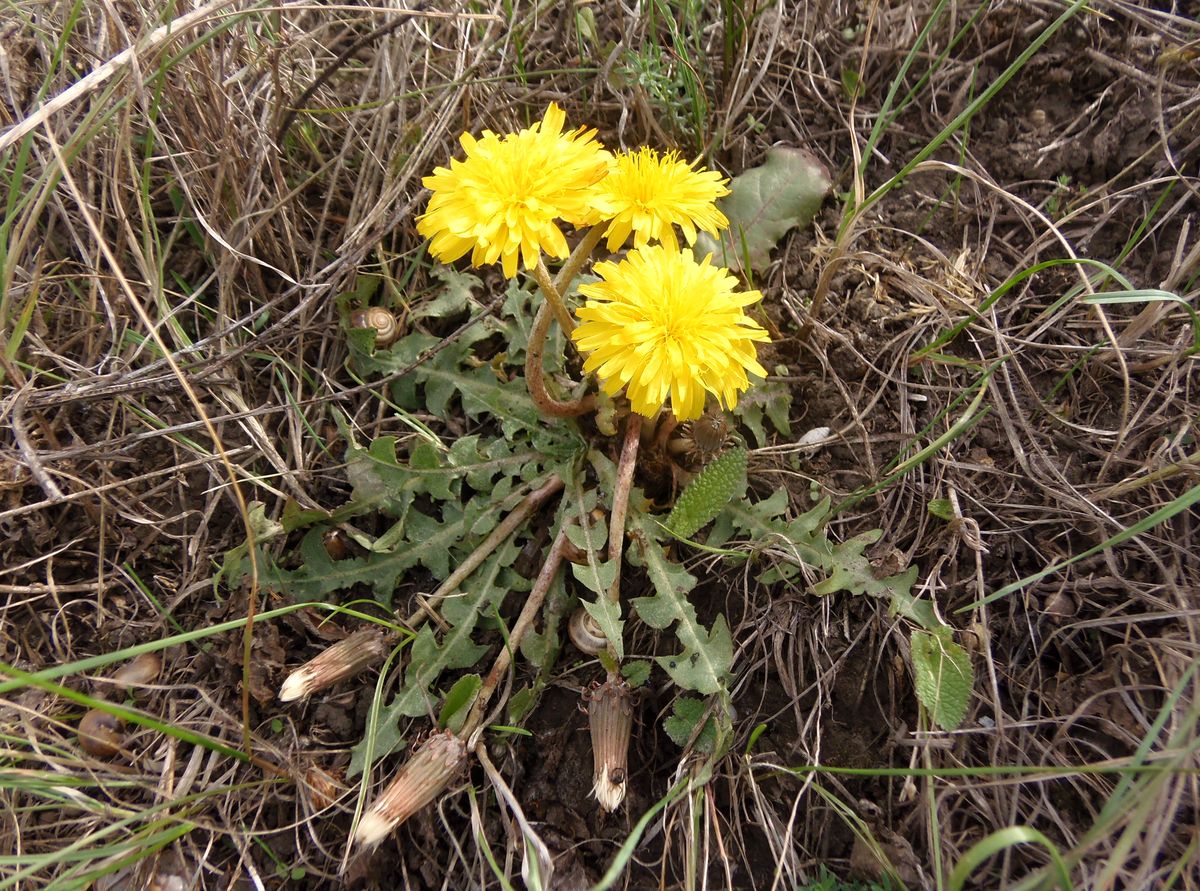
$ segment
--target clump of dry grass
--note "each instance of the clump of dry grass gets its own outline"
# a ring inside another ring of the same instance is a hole
[[[834,5],[821,11],[733,4],[694,40],[662,17],[584,6],[475,14],[373,8],[260,8],[235,0],[176,4],[169,29],[148,2],[74,5],[49,0],[10,6],[0,27],[0,662],[34,672],[185,633],[160,682],[136,708],[183,735],[135,723],[125,743],[132,760],[85,759],[74,738],[75,721],[99,692],[88,672],[58,682],[4,683],[0,881],[65,886],[107,872],[122,887],[147,887],[152,875],[221,887],[301,871],[313,887],[369,877],[367,861],[337,879],[354,804],[337,777],[317,783],[310,765],[344,765],[371,691],[290,712],[273,701],[299,650],[315,651],[325,631],[304,611],[256,623],[248,660],[238,630],[206,631],[253,608],[246,592],[213,588],[214,557],[245,538],[252,502],[276,518],[287,504],[319,509],[345,486],[340,471],[334,409],[366,437],[407,431],[369,384],[345,372],[338,297],[377,275],[401,308],[427,284],[413,224],[422,175],[451,154],[458,132],[503,126],[540,110],[551,98],[612,136],[707,151],[732,173],[777,140],[807,144],[843,173],[842,189],[860,199],[884,182],[978,95],[1063,9]],[[872,839],[896,872],[913,886],[929,885],[998,828],[1035,827],[1061,852],[1078,887],[1151,887],[1187,880],[1196,842],[1182,830],[1194,814],[1198,568],[1190,506],[1116,545],[988,603],[1002,587],[1101,544],[1194,492],[1196,381],[1187,314],[1166,303],[1095,306],[1079,298],[1112,290],[1096,260],[1115,268],[1136,286],[1196,297],[1197,72],[1195,22],[1118,2],[1078,14],[1017,73],[1017,78],[835,244],[842,208],[832,208],[816,233],[796,233],[763,281],[778,336],[773,361],[792,388],[798,430],[828,425],[839,439],[820,451],[782,441],[755,456],[753,476],[764,489],[783,484],[800,504],[813,480],[836,498],[856,497],[839,518],[839,532],[886,531],[876,556],[915,564],[946,619],[975,633],[979,701],[963,730],[943,735],[920,725],[894,620],[852,601],[815,601],[803,589],[767,590],[712,563],[709,596],[720,609],[740,618],[737,757],[731,756],[702,794],[670,805],[632,867],[635,882],[699,875],[734,886],[803,885],[818,865],[878,869],[855,838]],[[382,856],[410,886],[488,876],[477,838],[518,851],[520,838],[494,803],[456,799],[410,824],[406,851],[384,847]],[[595,880],[631,827],[574,816],[574,798],[548,781],[521,789],[544,740],[516,741],[496,760],[532,820],[557,826],[560,872]],[[657,743],[649,706],[633,732],[643,767],[630,780],[630,824],[669,787],[680,756]],[[1009,847],[980,867],[980,886],[1018,887],[1050,861],[1038,846]],[[960,395],[983,389],[985,413],[948,445],[895,479],[892,466],[961,416]],[[932,11],[942,10],[913,65],[899,73]],[[890,85],[897,115],[870,141]],[[935,500],[953,504],[951,521],[930,512]],[[819,318],[809,313],[814,292],[827,292]],[[574,15],[589,7],[595,38]],[[926,350],[966,318],[955,339]]]

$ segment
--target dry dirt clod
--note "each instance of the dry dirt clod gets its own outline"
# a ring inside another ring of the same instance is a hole
[[[1051,618],[1062,619],[1071,618],[1076,614],[1078,607],[1073,598],[1061,589],[1052,593],[1045,598],[1043,605],[1043,613]]]

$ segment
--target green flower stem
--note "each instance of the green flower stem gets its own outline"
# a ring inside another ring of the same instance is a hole
[[[595,405],[595,397],[590,393],[572,401],[561,401],[550,396],[545,387],[543,363],[545,340],[551,321],[551,304],[548,300],[540,306],[535,316],[526,351],[525,374],[526,382],[530,395],[538,409],[544,416],[555,418],[575,417],[591,411]]]
[[[554,281],[556,289],[560,296],[568,288],[603,236],[603,227],[598,225],[588,230],[560,270]]]
[[[535,279],[546,300],[550,305],[556,318],[565,334],[569,335],[575,329],[575,324],[559,290],[552,278],[540,255],[536,266],[532,271]]]
[[[445,597],[455,592],[462,583],[494,551],[506,540],[551,496],[563,488],[563,480],[555,473],[539,487],[524,498],[492,532],[445,580],[434,593],[422,601],[420,609],[407,618],[406,625],[411,629],[416,629],[428,618],[435,618],[434,609]]]
[[[517,619],[508,635],[506,644],[497,656],[489,673],[483,682],[469,714],[459,734],[464,739],[469,739],[474,731],[484,724],[484,712],[503,675],[507,672],[524,635],[532,626],[550,589],[564,558],[563,547],[568,540],[566,533],[569,524],[564,523],[552,546]]]
[[[614,581],[607,594],[609,600],[615,603],[619,601],[621,572],[621,564],[625,535],[625,527],[629,496],[637,458],[642,424],[642,416],[635,413],[628,416],[613,496],[613,505],[611,513],[608,544],[609,548],[609,560],[614,564],[616,571]]]
[[[602,237],[601,227],[595,226],[586,233],[561,269],[556,279],[552,280],[541,257],[532,272],[545,298],[536,315],[528,343],[525,370],[528,389],[540,412],[547,417],[574,417],[592,410],[596,399],[590,394],[571,401],[556,400],[546,391],[542,363],[545,341],[550,326],[550,314],[547,307],[553,312],[565,334],[569,335],[574,330],[575,324],[562,297],[562,289],[568,287]]]

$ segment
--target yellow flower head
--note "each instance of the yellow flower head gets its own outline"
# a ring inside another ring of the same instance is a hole
[[[715,200],[729,193],[725,179],[717,172],[695,168],[695,163],[685,163],[673,152],[660,156],[654,149],[643,148],[635,152],[622,152],[615,155],[608,175],[597,186],[597,207],[606,219],[611,219],[606,232],[609,251],[616,250],[633,232],[635,247],[641,247],[652,241],[678,246],[673,224],[681,227],[689,244],[695,244],[698,228],[715,236],[719,230],[728,226],[728,220],[714,205]]]
[[[516,275],[518,256],[527,269],[536,266],[540,251],[559,258],[568,256],[568,245],[556,222],[560,219],[579,226],[594,218],[591,188],[606,175],[611,156],[595,139],[596,131],[580,128],[564,134],[565,113],[552,102],[541,121],[528,128],[500,136],[486,129],[478,140],[465,132],[459,140],[466,153],[465,160],[451,159],[450,168],[439,167],[422,181],[433,193],[426,211],[417,221],[419,232],[431,240],[430,253],[447,264],[471,252],[471,264],[477,266],[501,261],[505,277]]]
[[[762,299],[758,290],[736,292],[737,280],[724,268],[711,266],[711,254],[698,264],[691,254],[663,244],[632,250],[622,262],[601,262],[593,268],[602,280],[579,288],[588,301],[578,312],[581,323],[571,335],[581,350],[589,354],[584,367],[587,372],[597,371],[606,392],[614,396],[623,386],[635,412],[652,417],[670,396],[672,412],[681,422],[701,416],[707,393],[713,393],[727,408],[735,407],[739,392],[749,388],[747,372],[766,377],[766,373],[757,360],[754,342],[769,340],[766,331],[744,313],[743,308]]]

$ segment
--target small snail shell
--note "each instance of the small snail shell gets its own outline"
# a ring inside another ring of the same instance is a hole
[[[160,656],[155,653],[144,653],[137,657],[113,674],[111,680],[124,687],[137,686],[153,683],[158,677],[161,671],[162,663]]]
[[[97,757],[112,757],[120,752],[123,739],[122,727],[123,723],[118,717],[100,709],[90,709],[81,719],[78,729],[78,736],[81,747],[90,755]]]
[[[327,554],[331,560],[336,561],[346,559],[350,553],[346,535],[340,529],[331,529],[322,535],[322,543]]]
[[[373,306],[354,311],[350,316],[350,326],[356,329],[372,329],[376,332],[375,337],[375,347],[381,347],[388,346],[397,340],[400,334],[400,325],[394,314],[382,307]]]
[[[1078,612],[1078,607],[1072,597],[1067,593],[1061,590],[1057,590],[1046,597],[1043,603],[1042,610],[1044,614],[1057,619],[1064,619],[1073,617]]]
[[[608,648],[608,641],[596,622],[590,614],[581,606],[573,614],[569,622],[569,635],[572,641],[581,652],[595,656]]]

